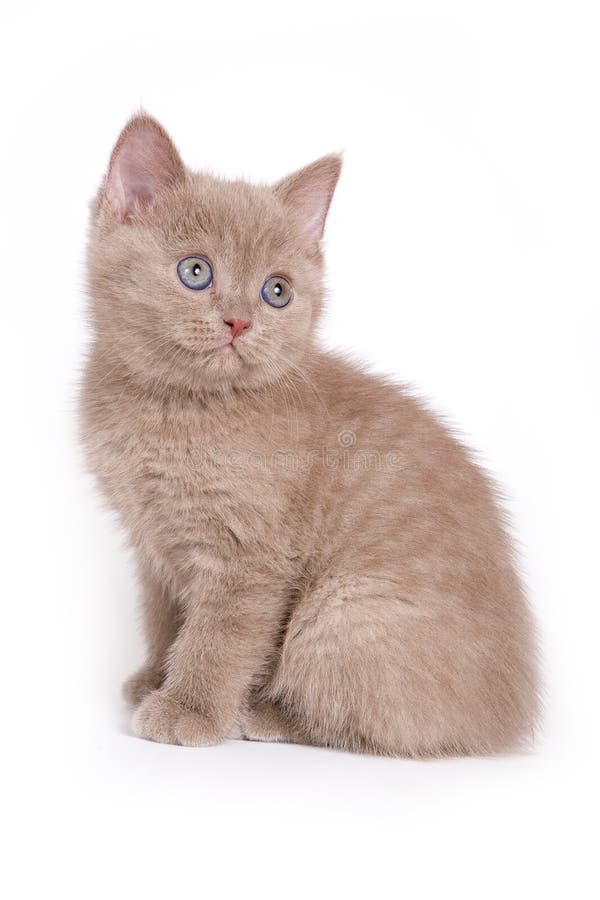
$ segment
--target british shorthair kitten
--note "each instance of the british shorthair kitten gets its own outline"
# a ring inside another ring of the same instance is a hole
[[[133,117],[117,141],[104,182],[93,206],[89,250],[89,287],[93,336],[82,392],[82,432],[89,462],[136,550],[148,655],[144,667],[124,684],[136,735],[151,740],[198,747],[233,738],[294,742],[411,757],[490,753],[513,748],[531,734],[537,711],[537,681],[532,624],[491,483],[449,431],[403,389],[319,348],[313,337],[323,302],[321,237],[341,165],[338,156],[327,156],[269,187],[189,172],[162,126],[144,114]]]

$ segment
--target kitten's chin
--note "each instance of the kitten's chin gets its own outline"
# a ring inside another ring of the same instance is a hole
[[[197,385],[201,390],[217,392],[226,389],[232,389],[258,386],[261,380],[256,378],[257,372],[255,366],[248,362],[243,354],[236,346],[230,342],[215,349],[197,371]]]
[[[211,373],[215,371],[225,375],[235,375],[241,371],[244,367],[244,359],[234,344],[230,342],[219,347],[212,352],[205,365],[206,371]]]
[[[208,391],[219,392],[223,390],[258,390],[265,387],[279,377],[285,374],[288,365],[279,363],[277,366],[262,359],[253,359],[251,354],[246,354],[246,348],[227,345],[220,348],[213,354],[198,373],[198,377],[202,382],[202,388]]]

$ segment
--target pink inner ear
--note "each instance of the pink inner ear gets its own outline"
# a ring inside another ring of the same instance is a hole
[[[136,208],[151,205],[160,190],[174,185],[183,176],[183,166],[176,150],[168,136],[158,124],[152,120],[142,117],[133,120],[124,130],[113,152],[105,192],[110,207],[114,215],[121,220],[125,220],[133,215]]]
[[[341,168],[341,157],[333,155],[321,159],[288,177],[275,186],[276,191],[284,201],[288,209],[309,242],[315,244],[319,242],[322,236],[327,214]]]

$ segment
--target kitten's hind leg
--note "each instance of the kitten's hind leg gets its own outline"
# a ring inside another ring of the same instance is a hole
[[[239,727],[239,733],[233,736],[251,741],[295,743],[309,743],[308,736],[285,712],[279,704],[268,701],[262,701],[251,707],[244,720]]]
[[[515,746],[530,727],[535,711],[535,685],[528,626],[517,615],[519,596],[512,597],[500,578],[492,587],[495,603],[514,613],[495,619],[461,602],[459,597],[445,597],[441,602],[433,589],[420,588],[416,578],[402,582],[375,576],[342,575],[325,578],[300,600],[290,620],[270,690],[293,708],[308,736],[306,743],[385,755],[416,757],[498,752]]]

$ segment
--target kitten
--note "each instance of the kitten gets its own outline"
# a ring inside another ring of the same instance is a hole
[[[391,755],[421,756],[493,752],[515,747],[532,730],[537,712],[537,680],[532,625],[491,484],[466,451],[431,414],[402,389],[318,348],[313,338],[323,299],[321,237],[342,161],[328,155],[273,186],[254,186],[189,172],[162,126],[143,113],[132,119],[121,134],[93,209],[89,250],[89,286],[94,337],[82,391],[82,431],[88,459],[136,550],[148,651],[147,664],[124,685],[136,736],[163,742],[202,747],[231,738],[299,742]]]

